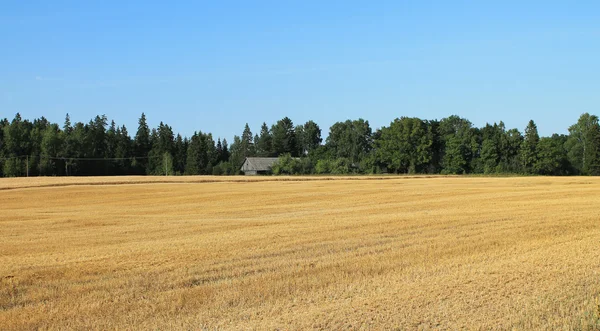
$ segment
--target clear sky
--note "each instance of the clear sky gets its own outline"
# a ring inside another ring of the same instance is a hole
[[[600,1],[436,1],[59,1],[0,1],[0,116],[12,119],[16,111],[30,119],[42,116],[61,124],[67,111],[74,121],[87,121],[97,114],[105,114],[135,133],[139,116],[144,111],[152,128],[162,120],[186,136],[199,130],[230,139],[241,132],[247,121],[255,134],[264,120],[270,125],[286,115],[298,125],[312,118],[326,133],[333,122],[349,119],[366,118],[374,128],[386,125],[396,117],[415,116],[426,119],[439,119],[454,114],[470,119],[477,127],[503,119],[508,128],[524,129],[529,119],[535,119],[541,134],[562,133],[584,112],[600,114]]]

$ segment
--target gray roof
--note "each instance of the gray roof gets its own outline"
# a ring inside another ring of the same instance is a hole
[[[244,162],[241,169],[243,171],[251,170],[258,171],[267,171],[271,169],[272,165],[278,161],[278,158],[274,157],[247,157]]]

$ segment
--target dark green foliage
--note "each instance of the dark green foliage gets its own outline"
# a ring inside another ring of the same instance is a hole
[[[138,122],[138,128],[134,140],[133,145],[133,149],[134,155],[140,158],[134,158],[133,163],[134,168],[137,173],[142,174],[146,173],[147,163],[148,165],[148,160],[144,158],[148,155],[152,147],[150,139],[150,131],[146,121],[146,117],[143,112]]]
[[[314,173],[314,168],[311,162],[308,158],[298,158],[292,157],[289,153],[280,156],[277,162],[273,165],[272,169],[272,173],[276,175],[306,175]]]
[[[299,151],[298,144],[296,134],[292,120],[286,117],[277,122],[271,129],[272,137],[272,155],[277,156],[285,154],[289,154],[293,156],[299,156]]]
[[[471,172],[472,168],[472,162],[475,154],[479,148],[477,141],[477,137],[470,121],[454,115],[442,120],[438,128],[438,133],[441,137],[443,149],[442,163],[443,169],[442,173],[451,174],[466,174]]]
[[[239,169],[242,165],[244,161],[245,157],[243,152],[241,140],[239,136],[234,136],[234,140],[230,148],[230,156],[229,161],[233,167],[237,167],[239,171]]]
[[[556,176],[573,174],[574,172],[567,156],[567,151],[565,147],[568,138],[563,135],[554,134],[552,137],[544,137],[540,139],[537,150],[538,152],[538,157],[533,168],[535,173],[541,175],[551,175]]]
[[[26,120],[24,122],[18,112],[9,125],[5,125],[3,129],[4,133],[3,135],[4,141],[5,157],[9,158],[4,162],[3,169],[4,176],[10,177],[23,176],[26,172],[26,162],[21,158],[15,158],[24,155],[29,155],[31,148],[30,134],[31,128],[31,123]]]
[[[308,121],[302,126],[296,126],[296,134],[298,142],[299,150],[299,155],[307,155],[320,146],[322,141],[321,135],[321,131],[320,127],[316,123],[312,121]]]
[[[185,175],[201,175],[212,174],[213,170],[213,166],[217,164],[216,148],[211,134],[205,134],[201,132],[194,134],[190,140],[187,152],[187,160],[185,168]]]
[[[256,151],[255,149],[253,136],[248,124],[246,123],[244,130],[241,137],[240,146],[240,151],[244,158],[245,157],[251,157],[256,155]]]
[[[8,120],[6,118],[1,120],[0,121],[0,177],[4,176],[3,175],[4,159],[6,157],[5,152],[4,130],[4,128],[8,126],[9,124]]]
[[[230,158],[230,154],[228,144],[226,139],[223,139],[222,143],[222,147],[219,151],[219,149],[217,149],[218,157],[218,161],[221,162],[228,162],[228,161]]]
[[[178,134],[175,140],[174,147],[174,154],[173,169],[175,174],[182,175],[185,171],[185,167],[187,160],[187,156],[188,144],[187,138],[183,140],[182,135]]]
[[[482,142],[480,152],[480,157],[477,168],[478,172],[486,174],[491,174],[498,171],[502,153],[501,148],[501,141],[504,134],[504,126],[502,123],[499,127],[495,122],[494,125],[487,124],[480,132]]]
[[[521,133],[516,129],[510,129],[502,136],[501,145],[501,155],[500,168],[499,172],[504,173],[520,173],[522,168],[521,163],[519,159],[519,152],[521,148],[521,144],[523,140]]]
[[[273,156],[273,138],[267,124],[263,122],[261,129],[260,134],[255,141],[256,151],[256,155],[262,157],[266,157]]]
[[[403,117],[393,121],[389,127],[382,128],[380,138],[375,141],[377,160],[391,172],[400,173],[422,173],[427,171],[428,165],[432,158],[432,148],[434,137],[431,126],[427,122],[417,118],[411,118]]]
[[[42,117],[31,122],[16,114],[12,121],[0,120],[0,176],[109,175],[148,174],[163,175],[238,175],[245,158],[251,156],[281,156],[280,161],[272,168],[274,174],[371,174],[391,172],[396,173],[438,173],[459,174],[482,173],[515,173],[549,175],[600,175],[600,124],[597,116],[585,113],[569,129],[569,135],[556,135],[540,138],[535,123],[530,120],[523,134],[516,129],[507,130],[502,122],[477,129],[467,120],[454,115],[436,122],[402,117],[373,132],[368,122],[362,119],[335,123],[330,129],[326,143],[322,146],[321,129],[313,120],[294,127],[292,120],[286,117],[269,127],[263,123],[259,134],[254,136],[246,123],[241,136],[235,136],[230,146],[225,139],[214,140],[210,133],[196,133],[189,139],[175,133],[170,126],[161,122],[157,128],[149,130],[144,113],[140,117],[135,137],[131,138],[125,126],[119,126],[104,115],[96,116],[86,124],[79,122],[72,123],[68,113],[62,128]]]
[[[326,159],[318,160],[315,167],[315,173],[320,174],[329,174],[340,175],[353,173],[353,168],[351,163],[349,159],[345,158],[338,158],[336,159]]]
[[[330,151],[333,158],[349,159],[352,165],[357,165],[371,153],[373,145],[372,131],[368,121],[360,119],[353,121],[337,122],[330,128],[330,132],[325,144]]]
[[[521,145],[520,156],[522,164],[522,169],[525,173],[529,174],[534,172],[534,167],[538,160],[538,145],[540,140],[536,125],[534,121],[530,120],[525,130],[525,134],[524,139]]]
[[[568,152],[569,159],[579,174],[586,175],[594,175],[598,173],[598,160],[599,140],[598,136],[599,128],[599,121],[597,116],[586,113],[581,115],[577,123],[569,127],[569,137],[566,143]]]
[[[44,132],[41,145],[40,168],[39,174],[47,176],[63,172],[61,171],[64,170],[57,167],[63,163],[49,157],[60,156],[63,143],[64,136],[57,124],[51,124]]]
[[[85,169],[86,161],[76,160],[76,158],[89,158],[88,153],[88,147],[87,128],[82,122],[77,122],[74,126],[71,132],[66,139],[67,143],[65,156],[67,160],[65,171],[67,175],[86,175]]]
[[[152,147],[148,155],[148,166],[147,173],[154,175],[170,175],[174,174],[174,169],[173,156],[176,151],[174,134],[171,127],[160,122],[159,126],[153,135],[152,143]]]
[[[480,130],[474,129],[477,138],[480,142],[479,154],[475,153],[472,162],[472,173],[478,173],[490,174],[497,173],[521,173],[523,170],[522,155],[523,151],[522,146],[523,137],[517,129],[513,129],[506,131],[504,123],[500,122],[501,123],[492,125],[488,124]],[[532,158],[529,167],[536,161]]]
[[[218,155],[214,140],[213,141],[212,135],[213,134],[209,133],[205,135],[205,141],[207,153],[207,161],[206,174],[211,174],[212,172],[212,167],[219,163]]]
[[[116,136],[115,138],[116,142],[115,146],[114,157],[118,159],[113,162],[115,168],[114,173],[118,175],[124,175],[130,173],[131,165],[131,159],[127,160],[132,154],[132,142],[127,130],[125,126],[116,129]]]

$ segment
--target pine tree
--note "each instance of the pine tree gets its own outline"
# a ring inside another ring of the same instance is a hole
[[[244,157],[248,157],[255,156],[255,149],[253,141],[253,136],[249,126],[246,122],[244,130],[241,137],[241,145],[240,145],[242,153]]]
[[[67,135],[71,133],[72,131],[72,127],[70,117],[70,116],[67,112],[65,119],[63,127],[63,133],[64,131]]]
[[[106,133],[107,146],[105,154],[105,157],[109,158],[113,158],[115,157],[117,142],[117,129],[116,124],[114,120],[112,120],[108,130]]]
[[[222,162],[229,162],[230,158],[230,154],[228,144],[226,139],[223,139],[222,144],[222,151],[220,155],[219,160]]]
[[[153,130],[152,147],[148,155],[149,156],[148,163],[148,173],[155,175],[172,175],[174,172],[173,156],[175,152],[175,140],[172,128],[161,121],[157,130]]]
[[[185,175],[201,175],[206,174],[206,171],[208,163],[207,143],[204,135],[200,132],[194,134],[190,140],[190,141],[187,153],[187,159],[185,171]]]
[[[278,156],[289,153],[292,156],[298,156],[298,150],[297,139],[294,126],[292,120],[286,117],[277,122],[271,129],[272,135],[272,142],[273,156]]]
[[[534,121],[530,120],[525,130],[525,134],[524,139],[521,145],[520,152],[520,156],[524,173],[531,174],[534,170],[534,166],[537,162],[538,158],[538,150],[537,150],[540,138],[538,132],[537,127]]]
[[[148,162],[147,158],[151,148],[150,135],[150,131],[146,121],[146,117],[143,112],[138,122],[138,129],[135,136],[133,145],[134,157],[134,162],[133,166],[136,168],[136,172],[140,174],[145,173]]]
[[[182,135],[178,134],[175,141],[175,148],[174,165],[174,169],[177,174],[183,174],[185,171],[185,166],[187,159],[187,138],[183,140]]]
[[[260,133],[257,140],[256,145],[256,151],[258,156],[264,157],[273,156],[273,145],[272,147],[273,139],[271,133],[266,123],[263,122]]]
[[[131,157],[132,141],[124,124],[121,128],[118,127],[116,133],[116,145],[114,153],[114,157],[120,159],[115,162],[117,169],[115,170],[117,174],[129,174],[131,165],[131,160],[126,159]]]

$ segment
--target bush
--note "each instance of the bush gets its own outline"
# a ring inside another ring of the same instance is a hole
[[[331,165],[329,160],[328,160],[322,159],[324,160],[318,160],[315,166],[315,172],[318,174],[329,174],[331,170]]]
[[[289,154],[285,154],[280,156],[278,160],[272,167],[272,173],[276,175],[295,175],[310,174],[314,173],[314,166],[310,158],[294,158]]]

